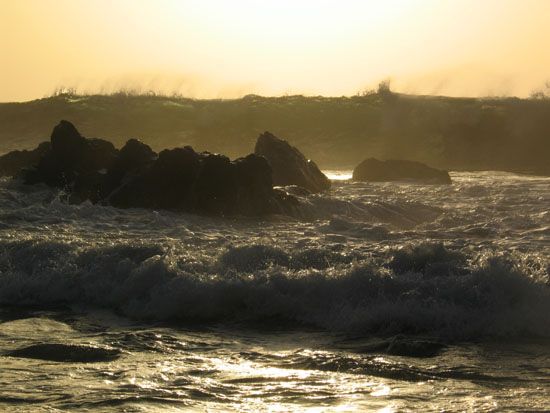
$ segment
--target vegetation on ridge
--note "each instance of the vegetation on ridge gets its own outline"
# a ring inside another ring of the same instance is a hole
[[[130,137],[138,137],[157,150],[168,147],[190,145],[198,149],[223,153],[236,157],[252,152],[257,135],[267,130],[287,140],[324,168],[352,168],[367,157],[416,160],[444,169],[493,169],[550,174],[550,99],[486,98],[456,98],[394,94],[388,89],[351,97],[311,97],[299,96],[265,97],[249,95],[239,99],[221,100],[196,100],[178,96],[140,95],[125,92],[108,95],[81,95],[65,93],[29,102],[0,104],[0,152],[33,147],[48,138],[52,125],[65,118],[78,125],[84,135],[108,138],[120,147]]]

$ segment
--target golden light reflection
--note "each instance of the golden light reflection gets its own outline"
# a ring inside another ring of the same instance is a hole
[[[391,388],[387,385],[383,384],[379,384],[379,385],[375,387],[375,390],[371,392],[371,395],[375,397],[386,396],[388,396],[391,392]]]
[[[324,170],[323,173],[331,180],[341,181],[350,180],[352,177],[352,171],[350,170]]]
[[[305,379],[311,376],[315,372],[312,370],[286,369],[274,367],[269,367],[246,361],[234,362],[225,360],[217,358],[219,359],[212,359],[211,361],[215,368],[222,372],[231,373],[241,376],[279,378],[295,378],[301,380]]]

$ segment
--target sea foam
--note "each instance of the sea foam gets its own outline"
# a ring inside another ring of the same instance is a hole
[[[195,322],[243,322],[273,320],[309,325],[328,330],[359,334],[426,333],[450,339],[460,339],[496,336],[550,336],[550,292],[546,270],[501,254],[470,257],[447,249],[441,244],[424,244],[389,252],[384,262],[356,261],[353,257],[315,250],[289,251],[265,245],[234,247],[227,250],[208,264],[186,263],[188,257],[150,245],[119,245],[94,249],[53,242],[18,241],[2,244],[0,303],[14,305],[85,305],[111,309],[137,319]]]

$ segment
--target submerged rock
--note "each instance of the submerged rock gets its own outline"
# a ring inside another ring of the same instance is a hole
[[[68,202],[77,203],[88,200],[123,208],[134,207],[168,209],[206,214],[227,215],[262,215],[275,213],[290,214],[296,211],[299,201],[289,193],[273,188],[272,170],[266,158],[254,154],[232,161],[224,155],[208,153],[197,153],[190,146],[164,150],[157,155],[149,146],[135,139],[130,139],[119,151],[107,140],[84,138],[69,121],[61,121],[54,129],[51,136],[51,144],[43,146],[39,156],[20,162],[26,166],[35,165],[24,173],[25,184],[42,183],[64,189]]]
[[[446,348],[445,344],[439,342],[420,339],[416,339],[399,337],[395,337],[389,344],[386,350],[387,354],[407,357],[424,358],[433,357],[438,355]]]
[[[97,362],[107,362],[119,358],[121,354],[118,350],[114,349],[84,345],[69,344],[47,343],[37,344],[10,351],[4,355],[12,357],[35,359],[60,362],[80,362],[84,363]]]
[[[280,188],[283,189],[288,193],[298,197],[306,197],[312,194],[308,189],[295,185],[291,185]]]
[[[447,171],[435,169],[419,162],[406,160],[389,160],[383,161],[373,158],[369,158],[360,163],[353,171],[352,179],[356,181],[369,181],[373,182],[392,181],[414,181],[422,183],[435,184],[451,184],[451,179]]]
[[[330,180],[324,175],[313,161],[309,160],[296,148],[290,145],[287,141],[280,139],[268,132],[264,132],[259,137],[256,143],[255,150],[255,154],[266,158],[271,166],[273,173],[273,185],[282,186],[296,185],[307,189],[312,192],[320,192],[329,189],[331,185]]]
[[[440,342],[422,338],[413,337],[409,337],[401,335],[386,339],[374,340],[365,345],[352,347],[356,352],[365,353],[375,353],[398,356],[416,358],[427,358],[434,357],[438,355],[448,347]]]

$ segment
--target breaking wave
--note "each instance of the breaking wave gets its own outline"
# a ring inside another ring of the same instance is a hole
[[[309,325],[328,330],[357,334],[427,333],[444,339],[455,340],[488,337],[550,336],[550,291],[546,263],[513,254],[469,254],[448,248],[442,243],[416,244],[390,250],[379,260],[319,248],[288,250],[270,245],[229,247],[210,260],[196,260],[182,249],[167,249],[154,244],[122,244],[98,247],[44,240],[2,241],[0,248],[0,303],[14,305],[68,305],[104,307],[137,319],[189,322],[267,322],[272,320]]]

